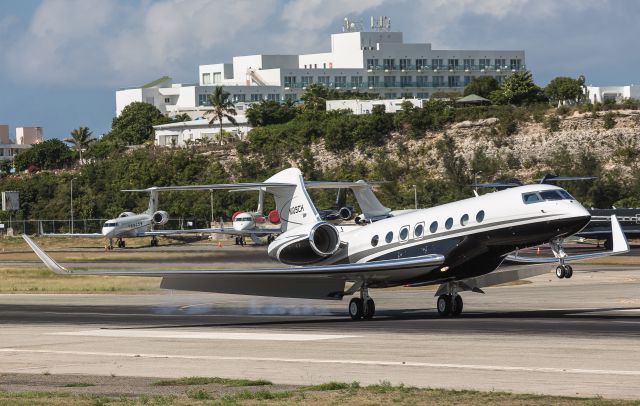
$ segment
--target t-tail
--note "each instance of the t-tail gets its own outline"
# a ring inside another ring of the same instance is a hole
[[[264,182],[267,183],[286,183],[296,185],[294,186],[267,186],[266,191],[273,194],[275,199],[276,207],[280,215],[282,231],[285,232],[294,228],[307,224],[314,224],[322,220],[310,198],[304,184],[303,176],[300,170],[296,168],[289,168],[278,173]]]
[[[149,192],[149,199],[148,208],[146,212],[144,213],[151,215],[153,215],[158,209],[158,191],[153,188],[148,188],[150,189],[145,190]]]

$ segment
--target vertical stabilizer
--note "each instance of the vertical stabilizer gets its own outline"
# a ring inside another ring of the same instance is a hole
[[[276,207],[280,215],[282,231],[284,232],[304,224],[312,224],[321,221],[321,219],[305,188],[301,171],[296,168],[291,168],[281,171],[264,182],[266,183],[286,183],[296,185],[294,186],[270,186],[266,187],[266,191],[273,194],[275,199]]]
[[[360,187],[353,187],[352,189],[360,207],[364,215],[369,218],[388,215],[392,210],[382,205],[374,193],[371,186],[362,180],[355,182],[363,185]]]
[[[158,192],[154,187],[147,189],[148,190],[150,195],[149,197],[149,201],[148,208],[146,212],[146,214],[153,215],[158,209]]]

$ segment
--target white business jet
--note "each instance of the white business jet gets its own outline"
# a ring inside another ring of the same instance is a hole
[[[361,187],[355,194],[365,218],[378,220],[362,225],[333,225],[321,219],[308,194],[300,170],[291,167],[278,173],[261,184],[235,185],[234,188],[259,187],[274,195],[282,226],[282,232],[268,247],[268,255],[289,267],[256,269],[153,270],[102,270],[80,271],[68,270],[57,263],[27,236],[22,236],[48,268],[54,272],[64,274],[135,275],[163,277],[161,287],[169,289],[299,298],[338,299],[360,292],[349,302],[348,311],[352,319],[372,318],[375,312],[375,303],[369,295],[369,288],[381,288],[405,285],[409,286],[440,285],[437,294],[437,310],[441,316],[459,315],[464,307],[460,291],[482,292],[481,288],[508,281],[505,271],[493,272],[509,254],[518,249],[551,242],[557,250],[560,264],[568,277],[566,263],[572,260],[627,252],[629,247],[616,219],[612,215],[613,251],[568,256],[562,249],[561,240],[579,231],[589,222],[590,213],[561,187],[539,184],[516,187],[429,208],[393,215],[381,205],[369,187]],[[510,277],[518,279],[524,275],[516,271]]]

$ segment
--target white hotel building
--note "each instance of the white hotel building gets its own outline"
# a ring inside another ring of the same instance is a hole
[[[416,44],[404,43],[402,32],[375,31],[371,32],[344,32],[331,35],[331,51],[324,53],[293,55],[257,55],[233,57],[231,63],[199,65],[199,81],[198,85],[174,84],[166,77],[139,88],[123,89],[116,92],[116,114],[120,114],[123,108],[131,102],[138,101],[151,103],[167,114],[188,113],[194,118],[202,115],[207,108],[207,97],[216,85],[221,85],[232,95],[240,114],[247,103],[265,100],[283,101],[299,99],[306,86],[315,83],[337,89],[376,93],[385,99],[412,98],[426,99],[436,92],[462,91],[465,85],[477,76],[494,76],[499,82],[513,72],[525,69],[525,54],[523,50],[436,50],[428,43]]]

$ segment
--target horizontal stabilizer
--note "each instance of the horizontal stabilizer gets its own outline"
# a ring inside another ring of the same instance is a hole
[[[129,189],[121,190],[124,192],[142,192],[165,191],[181,191],[204,190],[257,190],[268,187],[295,187],[295,184],[283,183],[268,183],[245,183],[223,184],[196,185],[174,186],[152,187],[144,189]]]

